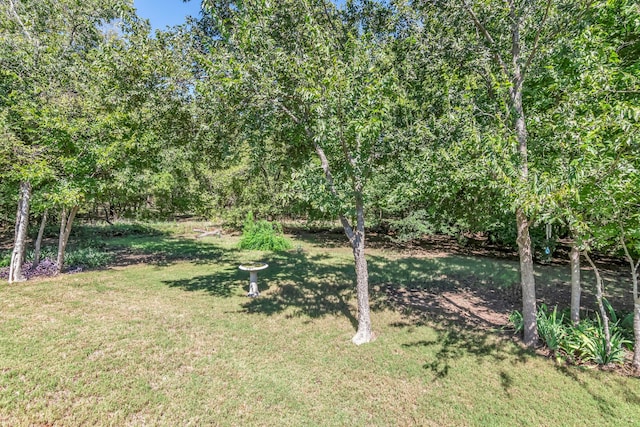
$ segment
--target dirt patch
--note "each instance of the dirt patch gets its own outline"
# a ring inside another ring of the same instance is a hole
[[[440,322],[445,322],[471,328],[491,330],[507,326],[509,315],[516,307],[509,297],[501,292],[491,289],[474,289],[468,288],[440,290],[400,287],[390,284],[379,287],[378,291],[383,294],[387,303],[396,309],[409,314],[417,314],[421,317]]]

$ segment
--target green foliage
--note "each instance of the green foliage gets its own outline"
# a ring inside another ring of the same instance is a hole
[[[588,320],[581,321],[576,327],[567,327],[569,332],[561,344],[561,348],[567,355],[576,357],[583,361],[587,361],[602,365],[613,363],[623,363],[625,359],[625,346],[631,342],[624,338],[617,324],[611,325],[611,351],[607,355],[605,336],[602,322],[598,314],[596,321]]]
[[[281,251],[291,249],[292,245],[290,241],[283,236],[282,226],[278,223],[272,223],[265,220],[255,221],[251,211],[247,216],[244,224],[242,237],[239,243],[240,249],[248,249],[266,251]]]
[[[11,252],[9,251],[10,252],[5,252],[1,254],[0,255],[0,268],[9,266],[10,264],[11,256]]]
[[[607,355],[603,322],[597,313],[595,320],[584,319],[574,327],[564,315],[559,313],[556,306],[551,312],[544,303],[540,306],[537,316],[537,325],[540,338],[547,347],[557,355],[561,355],[572,361],[592,362],[601,365],[606,365],[612,363],[625,363],[625,350],[632,342],[625,334],[611,305],[604,300],[612,320],[610,325],[611,339],[611,351]],[[522,314],[518,311],[514,311],[509,315],[509,320],[517,333],[521,333],[523,328]]]
[[[546,346],[554,352],[558,350],[566,335],[566,326],[563,322],[565,316],[561,315],[558,318],[557,305],[552,312],[549,312],[545,304],[542,304],[538,311],[537,320],[537,324],[539,336]]]
[[[113,256],[108,252],[90,247],[83,247],[72,250],[65,253],[65,264],[69,266],[81,266],[87,268],[98,268],[106,266],[113,260]]]
[[[523,332],[524,324],[523,317],[521,312],[517,310],[515,310],[509,314],[509,318],[508,318],[510,323],[513,327],[515,331],[515,333],[519,334]]]
[[[84,242],[82,246],[78,246],[70,248],[65,252],[64,260],[64,264],[69,267],[98,268],[104,267],[113,261],[113,255],[107,250],[100,247],[101,245],[94,242]],[[55,261],[57,254],[57,247],[49,246],[41,249],[41,259],[48,258]],[[33,251],[28,251],[26,258],[29,261],[33,261]]]

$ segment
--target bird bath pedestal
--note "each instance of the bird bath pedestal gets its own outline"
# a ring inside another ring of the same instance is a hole
[[[249,291],[247,295],[249,297],[255,297],[259,296],[257,281],[257,272],[267,268],[269,264],[263,263],[255,263],[251,264],[247,264],[238,266],[240,270],[249,271],[250,275]]]

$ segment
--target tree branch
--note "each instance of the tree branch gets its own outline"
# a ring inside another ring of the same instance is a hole
[[[551,4],[552,0],[547,0],[547,4],[545,10],[542,21],[540,23],[536,32],[533,45],[532,50],[527,59],[524,67],[523,74],[527,72],[530,65],[537,51],[539,44],[539,40],[542,29],[545,25],[548,18]]]
[[[34,39],[26,28],[18,13],[17,12],[14,0],[9,0],[9,4],[11,11],[14,15],[23,32],[29,41],[37,46],[38,46],[38,41]]]
[[[335,187],[334,181],[328,160],[327,156],[322,148],[318,143],[314,141],[313,143],[316,152],[321,162],[321,166],[324,172],[326,180],[330,190],[331,194],[337,197],[338,195],[337,191]],[[350,242],[353,247],[355,235],[352,226],[344,215],[340,214],[339,216],[341,223]]]
[[[488,43],[489,49],[493,51],[494,57],[507,77],[509,74],[508,69],[500,54],[497,49],[496,43],[484,25],[482,24],[477,16],[468,4],[466,0],[463,0],[463,6],[471,18],[473,22],[477,29],[481,32]]]

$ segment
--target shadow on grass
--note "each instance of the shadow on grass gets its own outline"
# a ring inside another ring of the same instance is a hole
[[[239,287],[238,275],[236,269],[228,268],[223,271],[213,274],[197,276],[187,279],[161,281],[170,287],[182,288],[184,290],[194,292],[199,291],[203,291],[212,296],[219,297],[231,297]]]
[[[590,382],[585,381],[576,373],[581,368],[563,365],[556,365],[556,370],[570,379],[578,383],[591,397],[597,404],[601,412],[606,414],[611,417],[619,416],[617,408],[613,407],[611,403],[604,398],[601,391],[594,389],[593,385],[598,381]],[[640,392],[636,389],[631,389],[628,384],[621,376],[610,376],[611,381],[615,384],[618,389],[621,396],[624,396],[625,401],[631,404],[640,405]],[[581,373],[584,375],[588,375],[596,379],[600,379],[603,373],[596,369],[590,369],[584,368]]]
[[[272,315],[289,309],[293,309],[291,316],[305,316],[316,318],[328,315],[343,315],[350,321],[353,326],[357,328],[357,321],[350,308],[348,301],[353,297],[355,285],[355,278],[352,266],[328,255],[318,254],[310,256],[301,252],[284,252],[268,254],[263,260],[270,265],[264,275],[265,279],[276,286],[275,292],[263,294],[260,298],[253,299],[242,305],[248,313],[261,313]]]
[[[317,318],[328,315],[341,315],[347,318],[355,328],[357,321],[350,308],[348,301],[352,298],[355,285],[353,267],[328,255],[308,255],[301,252],[277,252],[265,254],[261,261],[269,264],[269,268],[258,273],[258,284],[261,294],[260,298],[248,299],[241,307],[248,313],[259,313],[271,315],[291,310],[290,316],[307,316],[311,318]],[[204,291],[216,297],[230,297],[236,294],[236,289],[242,287],[244,291],[248,290],[248,273],[237,269],[237,257],[233,259],[228,251],[217,249],[226,253],[213,260],[234,262],[233,266],[211,274],[198,276],[187,279],[162,281],[169,286],[181,288],[188,291]]]
[[[179,261],[190,261],[196,264],[208,264],[214,262],[219,263],[230,259],[237,249],[224,249],[214,244],[199,240],[173,237],[165,235],[157,236],[130,236],[111,240],[107,243],[117,255],[114,265],[123,266],[142,262],[160,266],[166,266]]]
[[[503,361],[509,356],[515,356],[516,363],[526,363],[528,358],[535,356],[533,352],[519,346],[506,346],[507,334],[497,331],[489,331],[444,323],[435,323],[429,322],[430,326],[436,330],[437,338],[429,341],[417,341],[405,343],[402,347],[432,347],[439,348],[431,359],[425,362],[423,368],[432,372],[436,380],[446,378],[458,361],[466,356],[474,356],[479,363],[486,360],[495,361]],[[506,394],[513,383],[508,377],[501,376],[501,382]]]

